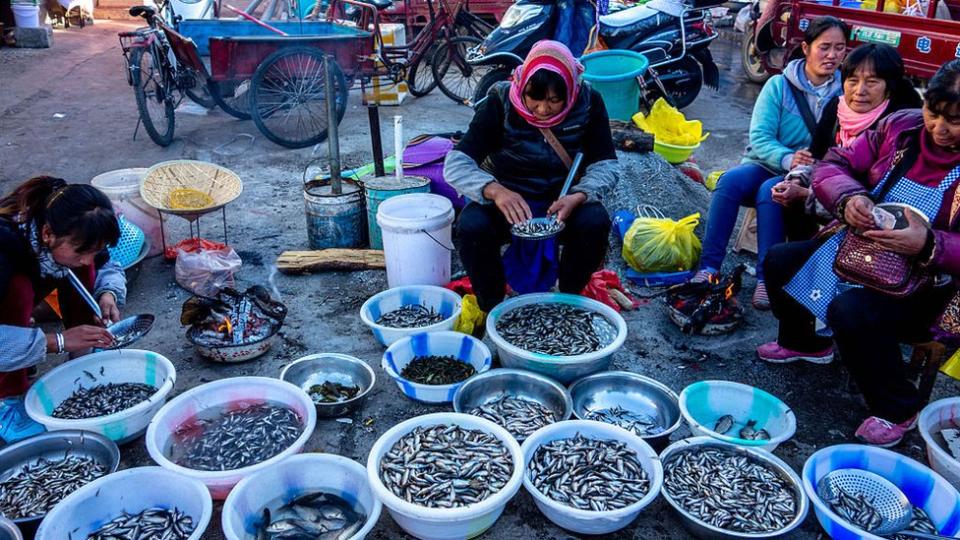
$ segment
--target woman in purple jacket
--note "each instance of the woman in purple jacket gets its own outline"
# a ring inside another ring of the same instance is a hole
[[[863,394],[871,415],[860,426],[855,435],[866,443],[889,447],[899,443],[907,430],[914,428],[922,398],[908,379],[899,344],[928,339],[928,330],[956,288],[946,285],[952,276],[960,276],[960,194],[957,189],[960,172],[960,59],[943,65],[930,81],[922,110],[899,111],[883,120],[875,130],[864,132],[847,147],[832,149],[814,172],[813,187],[817,199],[849,229],[858,229],[885,249],[913,257],[923,269],[937,276],[934,284],[901,299],[840,280],[832,269],[837,250],[845,231],[808,241],[782,244],[770,250],[765,266],[773,312],[780,321],[778,339],[757,348],[758,357],[770,363],[785,363],[800,360],[823,364],[833,361],[833,342]],[[917,210],[906,212],[909,227],[895,230],[880,230],[872,213],[875,202],[903,203]]]

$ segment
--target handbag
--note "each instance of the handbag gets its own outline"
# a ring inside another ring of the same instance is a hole
[[[841,242],[833,266],[834,272],[841,278],[896,298],[907,297],[930,283],[933,277],[918,265],[915,257],[900,254],[886,249],[870,239],[856,233],[847,226],[848,233]],[[881,191],[875,196],[875,202],[882,202],[883,198],[904,175],[917,158],[919,151],[917,143],[912,145],[896,154],[893,167]]]

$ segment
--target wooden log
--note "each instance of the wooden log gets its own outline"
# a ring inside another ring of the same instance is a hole
[[[616,120],[610,120],[611,131],[614,143],[617,148],[624,151],[642,153],[651,152],[653,149],[654,140],[653,136],[636,127],[632,122],[627,122]]]
[[[383,251],[377,250],[332,248],[323,250],[305,251],[286,251],[279,256],[276,263],[278,270],[286,274],[299,274],[317,271],[338,270],[353,270],[386,269],[385,260]]]

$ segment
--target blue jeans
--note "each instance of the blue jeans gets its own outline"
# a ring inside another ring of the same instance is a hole
[[[745,163],[726,171],[720,178],[711,200],[703,245],[700,267],[720,271],[741,205],[756,208],[757,214],[758,260],[756,267],[758,280],[763,280],[763,262],[770,247],[785,241],[788,235],[793,239],[807,239],[817,230],[814,218],[805,214],[802,208],[786,208],[772,200],[771,188],[782,180],[782,176],[771,177],[771,172],[762,166],[752,163]]]

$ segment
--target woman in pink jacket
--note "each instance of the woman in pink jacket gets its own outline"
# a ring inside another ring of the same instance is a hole
[[[922,403],[917,390],[908,379],[899,344],[929,339],[929,330],[954,291],[951,276],[960,276],[960,194],[957,189],[960,172],[960,59],[944,64],[930,81],[922,110],[905,110],[889,116],[873,131],[864,132],[850,146],[832,149],[814,172],[813,187],[817,199],[849,229],[857,229],[884,249],[912,257],[923,270],[935,276],[930,285],[901,298],[840,280],[832,268],[845,231],[804,242],[781,244],[771,250],[765,264],[773,312],[780,321],[778,339],[757,348],[758,357],[770,363],[785,363],[800,360],[823,364],[833,361],[835,343],[842,359],[863,394],[871,416],[864,420],[855,434],[862,442],[893,447],[914,426]],[[906,212],[908,226],[894,230],[881,230],[872,212],[875,202],[902,203],[915,210]]]

